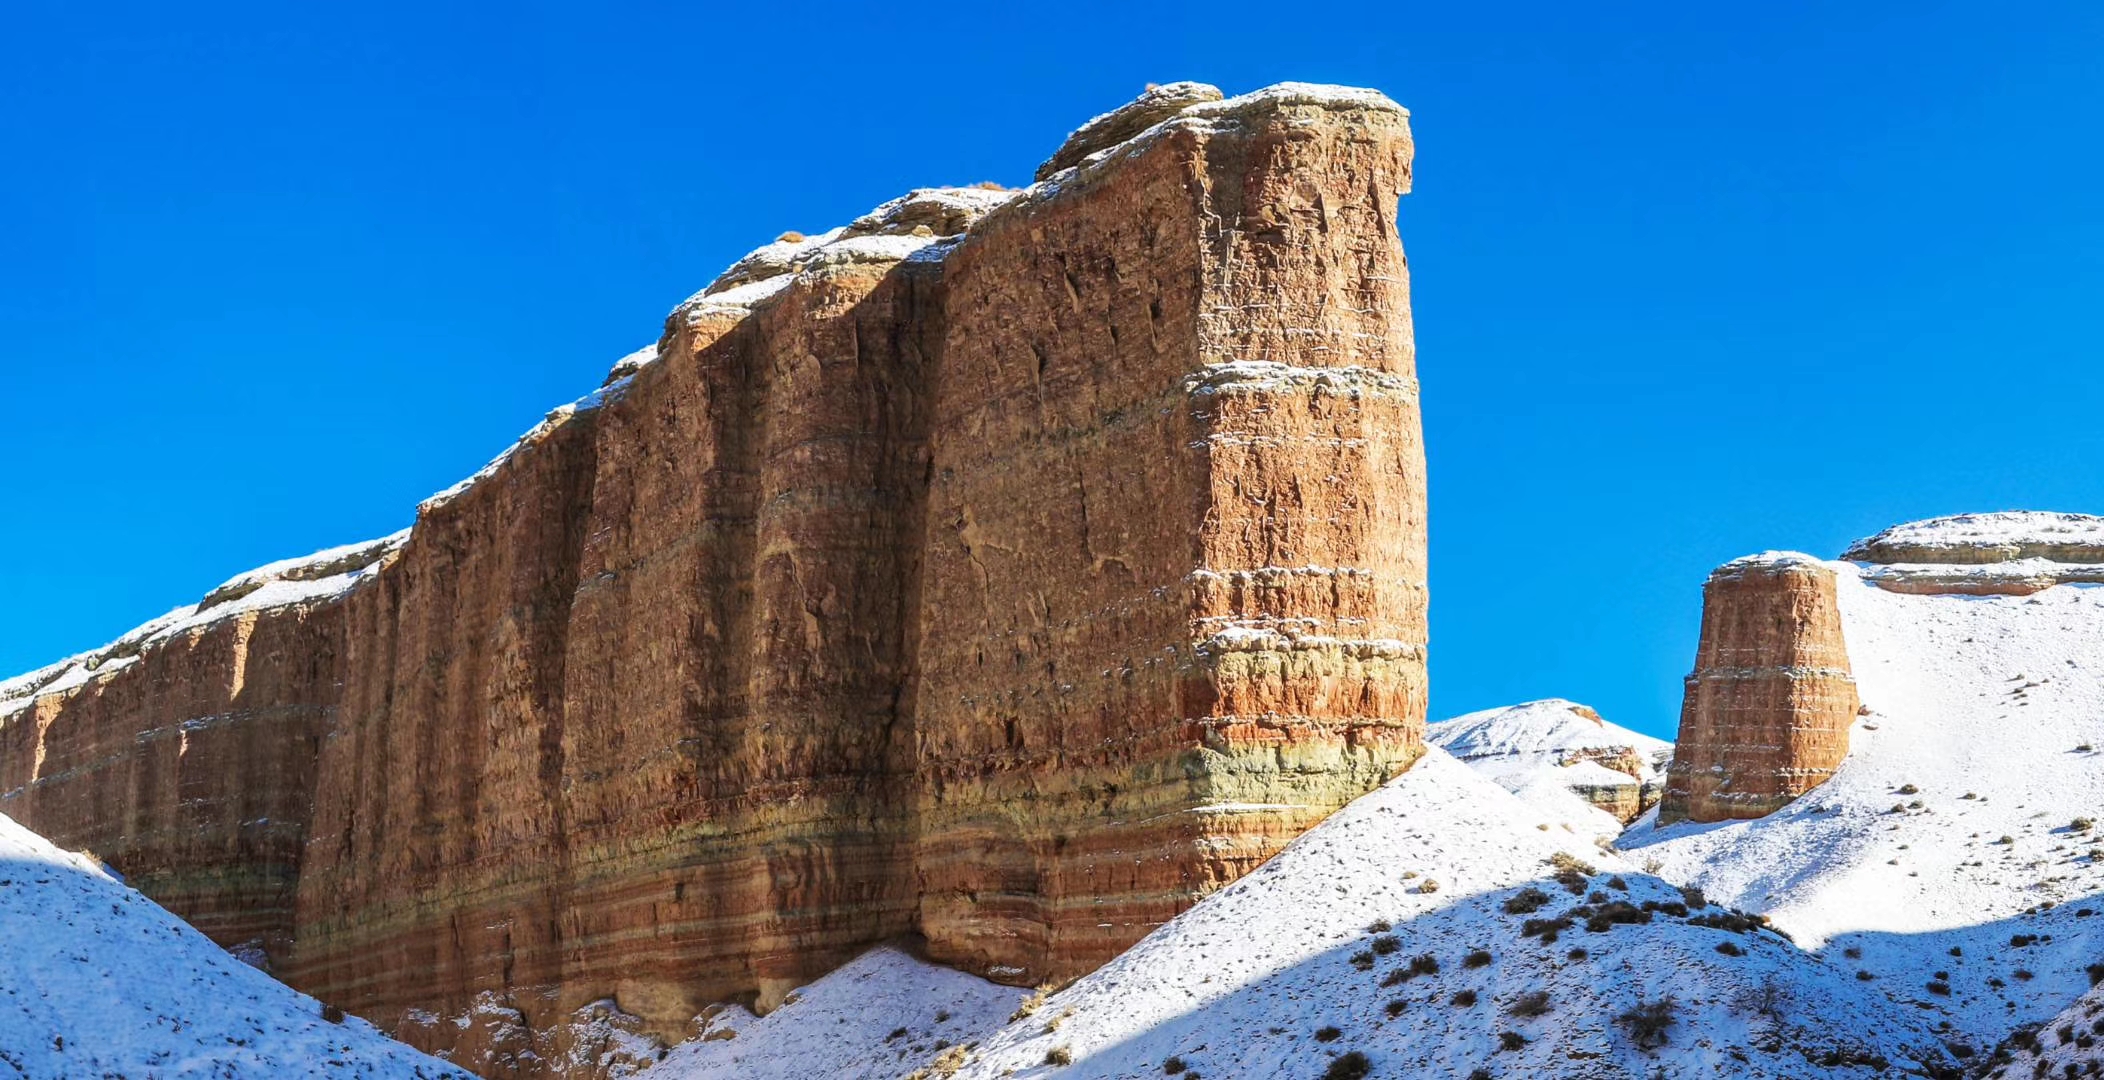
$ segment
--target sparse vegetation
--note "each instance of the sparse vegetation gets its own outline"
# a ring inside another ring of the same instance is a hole
[[[1466,955],[1463,962],[1465,968],[1474,969],[1489,966],[1493,961],[1492,954],[1486,950],[1478,949],[1472,951]]]
[[[1407,1002],[1402,999],[1393,999],[1387,1003],[1385,1010],[1389,1018],[1397,1018],[1407,1010]]]
[[[1010,1022],[1017,1022],[1034,1014],[1045,1004],[1048,994],[1046,988],[1040,987],[1021,1002],[1010,1018]]]
[[[1314,1039],[1318,1042],[1326,1043],[1334,1041],[1341,1036],[1341,1030],[1334,1026],[1325,1026],[1314,1032]]]
[[[1516,1051],[1525,1047],[1529,1041],[1520,1033],[1509,1031],[1499,1033],[1500,1047],[1502,1051]]]
[[[1544,1015],[1551,1011],[1550,995],[1546,991],[1537,990],[1523,993],[1506,1008],[1509,1014],[1517,1017],[1530,1019]]]
[[[1374,939],[1371,945],[1373,951],[1376,955],[1383,956],[1391,955],[1399,950],[1401,944],[1399,939],[1392,935],[1383,935]]]
[[[1180,1057],[1172,1055],[1163,1062],[1163,1072],[1168,1075],[1177,1075],[1186,1072],[1186,1065]]]
[[[1416,891],[1422,894],[1430,894],[1437,893],[1440,887],[1439,882],[1435,879],[1426,876],[1418,885]]]
[[[1716,951],[1722,954],[1735,957],[1744,955],[1744,950],[1734,942],[1726,941],[1716,945]]]
[[[1325,1080],[1362,1080],[1371,1072],[1371,1064],[1365,1053],[1358,1051],[1350,1051],[1333,1059],[1323,1075]]]
[[[1668,1029],[1677,1022],[1675,999],[1670,994],[1653,1001],[1641,1002],[1618,1016],[1615,1020],[1629,1030],[1632,1041],[1641,1049],[1654,1050],[1668,1042]]]
[[[321,1018],[329,1023],[340,1024],[345,1021],[345,1014],[342,1009],[332,1004],[324,1003],[321,1008]]]
[[[1590,956],[1587,949],[1580,947],[1574,947],[1567,952],[1566,956],[1569,961],[1578,962],[1585,961]]]
[[[1472,989],[1463,989],[1453,994],[1450,1000],[1451,1004],[1457,1007],[1473,1007],[1477,1001],[1477,993]]]
[[[1378,919],[1369,926],[1367,932],[1373,934],[1386,934],[1393,928],[1392,924],[1389,920],[1385,919]]]
[[[1371,970],[1376,962],[1374,953],[1370,950],[1360,950],[1352,955],[1349,961],[1354,968],[1363,971]]]
[[[1045,1057],[1045,1064],[1062,1067],[1072,1065],[1073,1057],[1071,1050],[1063,1045],[1048,1050]]]
[[[1548,894],[1537,888],[1530,886],[1521,890],[1505,900],[1503,910],[1506,914],[1513,915],[1531,914],[1539,910],[1549,902]]]

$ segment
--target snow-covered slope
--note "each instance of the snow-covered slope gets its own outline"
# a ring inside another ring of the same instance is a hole
[[[1654,800],[1673,744],[1610,723],[1589,707],[1561,699],[1548,699],[1471,713],[1427,726],[1427,740],[1542,810],[1588,834],[1612,835],[1621,831],[1623,821],[1589,803],[1575,792],[1606,793],[1622,787],[1633,817],[1638,799]]]
[[[1876,1075],[1875,1061],[1940,1060],[1940,1043],[1924,1018],[1889,1003],[1842,968],[1820,962],[1768,931],[1699,925],[1729,916],[1714,904],[1689,910],[1679,891],[1544,824],[1532,807],[1435,749],[1410,772],[1337,813],[1252,874],[1182,915],[1107,966],[1050,998],[967,1055],[960,1077],[1409,1077],[1624,1077],[1770,1077]],[[1650,1046],[1625,1014],[1659,1002],[1663,1043]],[[1591,859],[1599,873],[1571,872],[1581,897],[1550,878],[1558,857]],[[1552,936],[1529,932],[1558,917],[1573,918]]]
[[[327,1019],[320,1004],[232,957],[181,921],[110,877],[86,857],[64,852],[0,814],[0,1076],[33,1078],[158,1077],[275,1078],[289,1077],[452,1078],[471,1080],[469,1074],[390,1040],[361,1019]]]
[[[2104,805],[2104,628],[2104,588],[2064,584],[2027,596],[1903,595],[1876,588],[1853,563],[1832,563],[1839,576],[1843,632],[1866,712],[1853,727],[1848,757],[1832,780],[1765,819],[1707,825],[1638,823],[1620,841],[1631,857],[1728,904],[1768,914],[1799,941],[1871,976],[1875,985],[1926,1016],[1947,1018],[1974,1044],[1990,1047],[2017,1025],[2047,1021],[2089,986],[2086,968],[2104,956],[2104,840],[2089,821]]]
[[[924,962],[887,945],[874,950],[796,992],[785,1005],[762,1018],[734,1005],[708,1018],[702,1037],[683,1045],[637,1080],[732,1080],[762,1077],[821,1077],[857,1080],[897,1077],[963,1054],[962,1047],[986,1037],[1006,1023],[1028,993]]]

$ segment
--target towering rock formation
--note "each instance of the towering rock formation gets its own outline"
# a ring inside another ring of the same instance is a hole
[[[1660,822],[1761,817],[1829,778],[1847,754],[1849,729],[1859,708],[1837,605],[1835,571],[1809,556],[1773,552],[1730,562],[1713,573],[1705,586],[1703,623],[1694,673],[1688,677],[1675,753],[1659,809]]]
[[[1950,516],[1899,525],[1850,546],[1842,562],[1822,562],[1809,555],[1773,552],[1727,563],[1705,585],[1703,625],[1695,672],[1688,678],[1677,748],[1658,818],[1662,823],[1685,819],[1701,822],[1763,816],[1830,778],[1848,753],[1850,729],[1860,711],[1837,590],[1866,583],[1890,592],[1919,595],[2029,595],[2059,584],[2104,583],[2104,518],[2065,513],[2007,512]]]
[[[226,942],[256,937],[286,979],[492,1076],[592,1071],[571,1019],[609,997],[634,1025],[671,1038],[708,1003],[742,995],[765,1007],[874,940],[919,930],[933,955],[1017,984],[1084,973],[1418,756],[1424,724],[1424,472],[1403,258],[1393,216],[1411,175],[1407,114],[1373,92],[1287,85],[1236,98],[1180,83],[1082,128],[1030,188],[918,191],[834,232],[764,246],[674,312],[658,345],[622,361],[603,389],[555,413],[478,476],[424,504],[409,535],[230,586],[127,644],[0,686],[0,808],[65,844],[87,844]]]

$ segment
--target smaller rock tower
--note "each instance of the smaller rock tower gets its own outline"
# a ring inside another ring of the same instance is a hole
[[[1687,679],[1677,748],[1659,810],[1660,824],[1686,819],[1702,822],[1762,817],[1828,779],[1847,755],[1849,730],[1860,705],[1842,631],[1835,571],[1809,555],[1772,552],[1736,560],[1717,569],[1704,586],[1704,616],[1695,669]]]

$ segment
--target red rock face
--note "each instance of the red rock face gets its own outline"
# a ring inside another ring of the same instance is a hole
[[[331,603],[248,613],[157,642],[147,657],[68,694],[47,696],[0,720],[0,810],[69,848],[90,850],[122,871],[132,884],[224,945],[252,954],[257,948],[279,971],[290,954],[294,928],[294,896],[315,774],[316,748],[330,726],[341,668],[343,611]]]
[[[1407,119],[1384,99],[1286,90],[1197,107],[995,209],[963,235],[902,261],[885,246],[909,226],[957,233],[937,200],[891,214],[888,234],[828,248],[762,301],[690,303],[674,316],[652,362],[605,401],[547,423],[466,490],[426,504],[405,547],[339,602],[252,617],[245,676],[230,641],[161,646],[121,673],[0,724],[7,812],[64,843],[92,845],[220,938],[263,933],[287,981],[491,1076],[590,1075],[568,1021],[608,997],[646,1029],[672,1039],[709,1003],[739,996],[764,1007],[875,941],[918,930],[933,955],[1018,984],[1087,972],[1419,755],[1425,715],[1424,471],[1403,257],[1393,215],[1411,174]],[[261,713],[212,731],[211,770],[192,774],[151,741],[192,719]]]
[[[1717,570],[1705,586],[1703,624],[1695,671],[1688,678],[1679,735],[1659,811],[1661,823],[1684,819],[1701,822],[1761,817],[1828,779],[1847,754],[1849,730],[1859,707],[1838,611],[1835,573],[1806,556],[1740,560]]]

